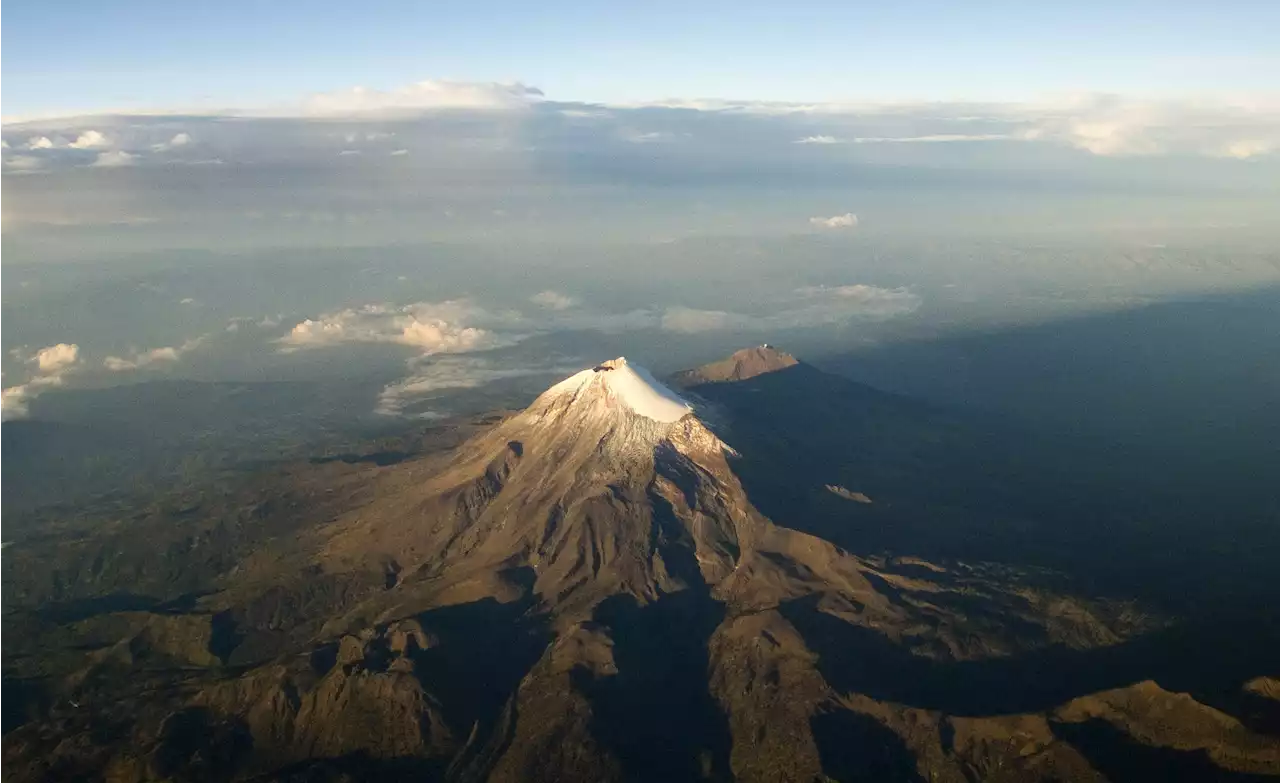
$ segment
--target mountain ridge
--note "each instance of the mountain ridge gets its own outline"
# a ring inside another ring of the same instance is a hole
[[[492,420],[447,451],[391,463],[326,463],[304,467],[257,499],[236,499],[176,525],[166,517],[134,522],[134,535],[25,543],[6,550],[7,626],[6,681],[32,689],[18,727],[5,733],[5,768],[19,780],[109,774],[113,779],[554,781],[643,780],[1103,780],[1118,743],[1130,743],[1197,773],[1252,775],[1280,770],[1280,742],[1273,736],[1266,655],[1276,633],[1236,620],[1193,635],[1134,602],[1085,595],[1058,576],[996,562],[927,559],[850,546],[878,526],[944,507],[909,502],[920,473],[940,465],[920,456],[947,421],[902,399],[837,380],[764,346],[695,376],[688,401],[621,357],[583,370],[549,388],[524,410]],[[120,583],[155,592],[127,610],[107,601]],[[137,578],[160,550],[182,582]],[[848,503],[826,484],[868,491],[875,504]],[[1152,665],[1153,650],[1184,650],[1189,660]],[[59,618],[46,607],[72,599],[81,610]],[[1220,648],[1219,632],[1245,645],[1238,655]],[[724,419],[702,421],[703,402]],[[961,535],[980,529],[947,520]],[[961,427],[941,440],[973,437]]]

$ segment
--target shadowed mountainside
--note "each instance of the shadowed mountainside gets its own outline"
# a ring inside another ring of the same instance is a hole
[[[1114,571],[1131,530],[1114,530],[1117,550],[1082,558],[1115,516],[1071,527],[1063,522],[1105,506],[1086,491],[1096,477],[1005,427],[857,385],[762,346],[682,377],[693,409],[625,359],[603,362],[552,387],[523,412],[474,423],[447,449],[302,462],[243,486],[163,502],[131,518],[111,518],[99,529],[24,537],[5,552],[5,771],[15,779],[572,781],[1127,780],[1163,774],[1241,780],[1280,774],[1274,655],[1280,636],[1263,586],[1229,613],[1197,613],[1198,602],[1145,604]],[[1168,559],[1133,560],[1136,573],[1171,578]],[[1206,605],[1222,609],[1229,594],[1218,586]]]

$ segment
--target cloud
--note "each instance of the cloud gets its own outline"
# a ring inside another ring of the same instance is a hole
[[[561,311],[566,310],[576,305],[577,301],[571,297],[552,290],[545,290],[531,296],[530,301],[542,307],[550,310]]]
[[[814,226],[822,228],[835,229],[843,229],[856,227],[858,224],[858,217],[853,213],[847,213],[828,217],[813,217],[809,218],[809,223]]]
[[[409,150],[405,149],[397,149],[390,152],[389,155],[394,157],[401,156],[405,156],[409,154]]]
[[[110,141],[105,135],[95,130],[86,130],[78,136],[76,140],[67,145],[73,149],[87,150],[100,149],[110,146]]]
[[[134,165],[140,156],[120,150],[99,153],[94,162],[90,164],[91,167],[102,168],[113,168],[126,167]]]
[[[830,313],[833,319],[838,320],[851,316],[880,318],[897,316],[915,311],[921,304],[920,297],[904,287],[891,289],[865,284],[836,286],[809,286],[796,289],[795,293],[804,299],[813,300],[815,304],[798,308],[794,312],[816,317],[821,313]]]
[[[16,155],[4,160],[4,168],[16,172],[30,172],[42,170],[45,164],[42,159],[32,156]]]
[[[428,355],[438,353],[459,353],[495,347],[506,342],[490,330],[466,324],[483,312],[461,299],[438,303],[419,303],[398,307],[390,305],[370,305],[360,308],[350,308],[300,322],[278,341],[283,352],[356,343],[388,343],[414,347]]]
[[[1026,140],[1036,138],[1036,134],[1005,134],[1001,133],[981,134],[936,134],[916,136],[890,137],[855,137],[851,142],[859,144],[892,144],[937,143],[974,142],[997,141]]]
[[[375,413],[390,416],[405,416],[411,418],[442,418],[445,414],[435,410],[406,414],[406,408],[442,391],[476,388],[498,381],[531,376],[559,376],[582,369],[578,364],[558,366],[544,363],[531,366],[499,364],[482,357],[454,356],[439,356],[416,361],[413,375],[384,387],[379,396]]]
[[[338,152],[339,157],[346,156],[358,156],[362,154],[362,150],[352,149],[344,149]]]
[[[134,352],[129,358],[114,356],[109,356],[104,360],[103,365],[108,371],[118,372],[142,369],[155,365],[171,364],[177,362],[187,353],[197,348],[210,338],[208,334],[200,337],[189,340],[178,346],[169,346]]]
[[[78,344],[59,343],[39,350],[31,360],[36,364],[40,373],[44,375],[60,373],[80,361]]]
[[[56,148],[55,142],[46,136],[40,136],[29,139],[26,145],[26,149],[33,150],[44,150]]]
[[[1001,190],[1004,205],[1022,208],[1007,195],[1033,181],[1038,194],[1083,198],[1123,184],[1142,198],[1175,189],[1223,210],[1226,202],[1209,194],[1229,192],[1256,213],[1256,194],[1266,188],[1264,166],[1239,167],[1238,159],[1271,164],[1280,159],[1280,109],[1265,101],[1231,107],[1096,98],[1031,104],[940,104],[786,106],[706,105],[677,111],[541,102],[521,92],[519,112],[430,112],[373,120],[359,114],[316,122],[296,102],[275,112],[232,111],[202,116],[76,118],[4,127],[14,148],[38,138],[63,148],[4,152],[5,183],[18,188],[5,212],[5,229],[31,228],[32,241],[50,242],[57,225],[114,225],[143,216],[164,225],[153,230],[121,232],[120,241],[154,246],[187,243],[251,246],[329,241],[412,244],[430,237],[466,241],[485,232],[510,241],[563,236],[575,208],[607,219],[610,232],[629,240],[651,228],[654,236],[783,230],[759,198],[729,200],[727,185],[757,194],[771,188],[826,188],[855,181],[867,192],[902,186],[920,194],[944,182],[972,186],[976,199]],[[460,93],[436,90],[437,103],[389,100],[390,105],[464,106],[486,94],[484,105],[507,105],[513,93],[474,86]],[[962,198],[928,210],[925,220],[952,226],[966,225],[978,201]],[[1211,160],[1160,166],[1084,160],[1087,156],[1206,155]],[[66,141],[89,135],[86,127],[111,140],[111,149],[71,150]],[[638,199],[641,189],[661,184],[679,197],[661,202]],[[875,223],[897,222],[909,207],[897,196]],[[97,156],[98,168],[133,164],[134,168],[77,181]],[[790,219],[799,230],[828,230],[805,222],[810,215],[831,216],[815,206]],[[63,248],[90,243],[87,233],[59,236]],[[1039,224],[1066,220],[1064,211],[1044,209]],[[313,232],[279,222],[311,222],[332,221]],[[518,217],[492,226],[495,205]],[[1166,209],[1133,199],[1121,211]],[[1111,220],[1093,200],[1088,220]],[[835,202],[825,208],[868,209],[859,202]],[[339,157],[343,149],[364,149],[363,157]],[[369,141],[370,134],[396,133],[391,141]],[[600,188],[614,189],[618,198],[599,199]],[[365,95],[361,107],[387,105]],[[643,143],[667,134],[673,144]],[[258,225],[237,230],[254,213]]]
[[[752,332],[775,332],[780,330],[811,328],[837,324],[854,320],[882,320],[909,314],[919,308],[921,301],[917,295],[905,288],[890,289],[864,284],[833,286],[815,286],[798,288],[774,302],[767,311],[755,314],[677,307],[667,308],[660,320],[660,327],[666,331],[688,334],[727,331]]]
[[[697,333],[711,331],[720,331],[744,324],[745,317],[723,311],[695,309],[684,307],[676,307],[667,309],[660,320],[662,330],[680,333]]]
[[[1215,155],[1218,157],[1231,158],[1243,160],[1252,158],[1269,153],[1280,147],[1280,142],[1257,139],[1244,139],[1228,143]]]
[[[891,136],[856,136],[848,139],[827,135],[809,136],[792,142],[798,144],[829,145],[850,143],[855,144],[899,144],[1016,141],[1024,141],[1036,138],[1036,134],[1021,133],[985,133],[981,134],[963,133],[941,133],[921,135]]]
[[[642,132],[628,129],[620,132],[620,138],[624,141],[634,144],[642,144],[663,143],[675,140],[675,135],[670,132],[664,131],[654,131]]]
[[[151,149],[155,152],[163,152],[184,147],[189,145],[194,141],[189,133],[183,132],[179,132],[172,137],[169,141],[152,144]]]
[[[67,376],[82,368],[79,344],[59,343],[38,350],[33,356],[23,358],[21,351],[15,351],[14,355],[35,366],[35,374],[26,383],[3,389],[0,393],[0,409],[5,420],[29,416],[29,403],[48,389],[63,385]]]
[[[1267,102],[1236,104],[1208,101],[1164,100],[1134,100],[1108,95],[1081,95],[1056,105],[1022,107],[1022,136],[1028,140],[1064,143],[1099,156],[1196,155],[1214,157],[1250,158],[1270,153],[1280,146],[1280,106]]]
[[[337,116],[357,114],[413,113],[430,110],[459,109],[482,110],[503,110],[524,109],[543,98],[542,90],[519,83],[473,83],[442,80],[426,80],[388,91],[359,87],[313,95],[302,104],[301,113],[307,116]]]
[[[179,300],[179,304],[186,305],[193,305],[198,303],[196,299],[191,297],[186,297]]]
[[[11,386],[5,389],[0,389],[0,422],[18,420],[18,418],[27,418],[31,413],[29,406],[33,397],[31,386],[25,384],[17,386]]]

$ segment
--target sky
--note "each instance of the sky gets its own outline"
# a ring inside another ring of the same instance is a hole
[[[367,2],[262,3],[249,0],[188,4],[143,0],[114,3],[52,3],[10,0],[3,24],[4,116],[13,117],[96,111],[262,105],[354,85],[385,89],[422,78],[525,82],[567,101],[618,102],[711,98],[807,102],[957,100],[1031,100],[1055,93],[1104,92],[1140,96],[1273,94],[1280,79],[1280,6],[1270,0],[1011,2],[655,2],[624,8],[612,3],[522,2],[457,3]]]
[[[1280,284],[1280,5],[1274,2],[652,3],[623,11],[614,3],[194,3],[10,3],[3,24],[3,330],[4,416],[36,415],[62,392],[165,378],[277,380],[382,377],[364,412],[385,416],[437,414],[432,396],[627,354],[674,365],[764,341],[829,352],[946,329],[974,328]]]

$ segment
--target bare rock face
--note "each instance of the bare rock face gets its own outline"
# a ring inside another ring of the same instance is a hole
[[[687,388],[708,383],[719,383],[745,380],[760,375],[785,369],[800,364],[795,357],[768,344],[740,350],[728,357],[690,370],[683,371],[672,376],[672,380],[678,387]]]
[[[52,707],[5,737],[6,772],[25,781],[110,770],[113,779],[571,781],[1104,780],[1096,738],[1196,756],[1197,770],[1262,774],[1280,770],[1276,738],[1183,694],[1131,680],[1124,645],[1161,623],[1131,606],[1065,594],[997,565],[852,555],[829,540],[778,524],[759,510],[738,475],[741,456],[699,417],[699,408],[621,357],[583,370],[446,454],[374,468],[348,479],[345,505],[317,492],[315,524],[262,546],[213,583],[193,614],[111,613],[54,630],[80,645],[65,652],[70,674],[46,696]],[[797,366],[795,358],[763,345],[681,376],[682,384],[729,383]],[[807,485],[852,519],[890,504],[803,472],[781,478]],[[1268,706],[1275,699],[1275,678],[1259,677],[1234,692]],[[44,682],[57,682],[55,660],[39,670]]]

